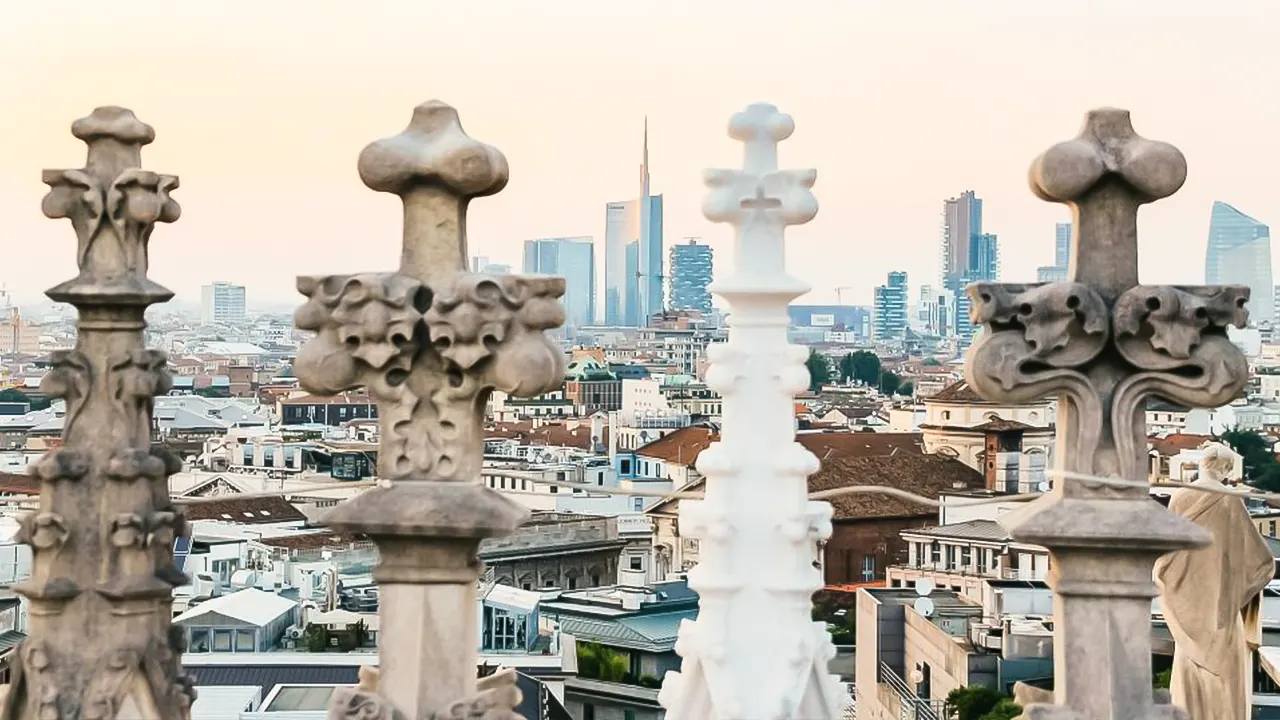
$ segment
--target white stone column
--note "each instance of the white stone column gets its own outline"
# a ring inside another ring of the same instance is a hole
[[[728,342],[708,347],[708,384],[723,395],[724,415],[721,440],[699,456],[698,470],[707,476],[705,500],[680,504],[681,533],[701,541],[700,564],[689,572],[690,586],[700,594],[699,618],[682,625],[676,650],[685,659],[680,673],[667,673],[660,699],[669,720],[821,720],[838,717],[846,702],[843,690],[825,668],[834,651],[824,625],[810,621],[811,595],[822,586],[820,573],[811,565],[815,542],[831,535],[831,508],[827,502],[808,502],[806,477],[818,468],[817,459],[794,440],[794,395],[807,387],[806,349],[787,343],[788,304],[810,288],[784,271],[784,227],[810,221],[818,210],[811,191],[815,170],[778,171],[776,145],[794,131],[793,120],[769,105],[753,105],[731,118],[730,136],[745,143],[744,170],[708,170],[705,183],[713,190],[703,205],[706,218],[735,226],[736,267],[733,274],[710,287],[730,304]]]

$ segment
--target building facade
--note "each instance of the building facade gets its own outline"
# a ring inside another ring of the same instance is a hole
[[[1206,256],[1205,279],[1207,284],[1237,284],[1251,287],[1251,296],[1249,302],[1251,324],[1270,324],[1274,319],[1274,305],[1269,227],[1225,202],[1215,201],[1212,207]]]
[[[712,311],[712,299],[708,287],[713,279],[713,251],[711,247],[691,238],[688,242],[672,246],[669,261],[671,278],[670,291],[670,307],[674,310],[696,310],[708,316]]]
[[[566,325],[570,330],[591,325],[595,323],[595,260],[593,239],[589,236],[526,240],[524,244],[522,266],[524,274],[542,274],[557,275],[564,278],[567,287],[561,301],[565,311]]]
[[[246,288],[223,280],[202,287],[202,308],[201,321],[207,324],[233,324],[243,322],[246,316]]]

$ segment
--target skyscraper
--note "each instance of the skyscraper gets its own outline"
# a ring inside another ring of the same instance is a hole
[[[202,287],[202,304],[201,321],[207,324],[228,324],[244,322],[246,316],[246,288],[242,286],[223,281],[219,281]]]
[[[1206,284],[1236,284],[1250,286],[1251,296],[1249,303],[1250,324],[1270,323],[1275,319],[1269,227],[1228,204],[1217,200],[1212,205],[1206,257],[1205,276]]]
[[[566,283],[566,289],[562,301],[566,315],[566,326],[573,329],[591,325],[595,323],[595,269],[593,240],[590,236],[578,237],[553,238],[526,240],[524,244],[522,267],[524,273],[537,273],[563,276]]]
[[[1037,270],[1037,281],[1041,283],[1066,281],[1069,268],[1070,252],[1072,233],[1072,223],[1057,223],[1055,226],[1054,265],[1040,266]]]
[[[689,238],[687,243],[672,245],[669,262],[671,279],[670,290],[670,307],[674,310],[696,310],[708,316],[712,311],[712,298],[707,289],[713,278],[713,251],[710,246],[698,243],[695,238]]]
[[[1054,264],[1059,267],[1063,268],[1067,268],[1069,264],[1072,233],[1072,223],[1068,222],[1066,223],[1056,223],[1055,228],[1055,243]]]
[[[907,327],[907,293],[908,289],[907,274],[901,270],[888,273],[886,285],[878,286],[874,289],[873,308],[873,336],[876,341],[901,340]]]
[[[967,283],[977,281],[993,281],[998,279],[999,263],[998,240],[996,234],[983,234],[982,215],[982,200],[972,191],[965,191],[960,196],[944,201],[940,274],[942,288],[960,294]]]
[[[648,162],[647,121],[646,117],[640,173],[639,196],[633,200],[607,203],[606,210],[605,253],[601,322],[607,325],[639,327],[647,324],[649,317],[663,309],[663,196],[651,195]]]

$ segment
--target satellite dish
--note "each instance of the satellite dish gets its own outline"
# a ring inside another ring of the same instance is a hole
[[[935,611],[935,606],[933,601],[926,597],[921,597],[916,600],[913,606],[914,610],[923,617],[928,618],[932,617]]]
[[[935,583],[931,579],[925,578],[917,581],[915,588],[918,598],[914,603],[913,607],[915,611],[923,617],[927,618],[932,617],[935,611],[935,603],[927,596],[932,593],[935,588]]]

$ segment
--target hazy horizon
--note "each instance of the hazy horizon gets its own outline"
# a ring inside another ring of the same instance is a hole
[[[1003,281],[1035,280],[1035,268],[1052,262],[1054,223],[1067,219],[1067,209],[1039,201],[1026,188],[1026,168],[1039,151],[1076,134],[1085,110],[1108,105],[1130,109],[1139,134],[1176,144],[1189,158],[1189,180],[1177,196],[1144,209],[1141,221],[1143,279],[1148,282],[1201,283],[1211,203],[1219,199],[1264,222],[1280,224],[1280,96],[1264,84],[1280,67],[1273,35],[1280,22],[1280,4],[1269,0],[1224,0],[1203,8],[1134,0],[1123,4],[1086,0],[1049,7],[1010,0],[961,5],[943,0],[901,0],[890,7],[822,0],[767,6],[722,0],[609,3],[565,0],[528,6],[515,0],[462,3],[369,0],[341,8],[291,0],[189,4],[143,0],[127,4],[10,2],[0,13],[0,200],[10,269],[0,280],[23,303],[75,273],[71,224],[41,216],[41,169],[82,166],[85,146],[70,135],[70,123],[100,105],[124,105],[157,129],[157,141],[144,151],[144,168],[180,176],[181,221],[157,229],[151,243],[151,277],[196,303],[200,286],[218,279],[245,284],[250,307],[294,302],[294,275],[395,269],[400,243],[398,199],[363,188],[354,166],[366,143],[401,131],[416,104],[435,97],[456,106],[469,134],[504,151],[512,169],[507,190],[470,206],[470,253],[519,267],[521,242],[529,238],[591,235],[602,255],[606,203],[635,197],[643,118],[648,115],[653,192],[664,194],[666,246],[695,235],[714,246],[720,274],[731,264],[731,228],[701,218],[703,167],[740,167],[740,146],[724,132],[729,116],[752,102],[769,102],[795,117],[797,131],[780,149],[783,168],[817,168],[818,218],[788,233],[788,268],[815,289],[797,303],[834,303],[840,285],[849,304],[866,304],[889,270],[908,271],[913,303],[921,283],[936,283],[942,201],[971,188],[984,200],[984,231],[999,234]]]

